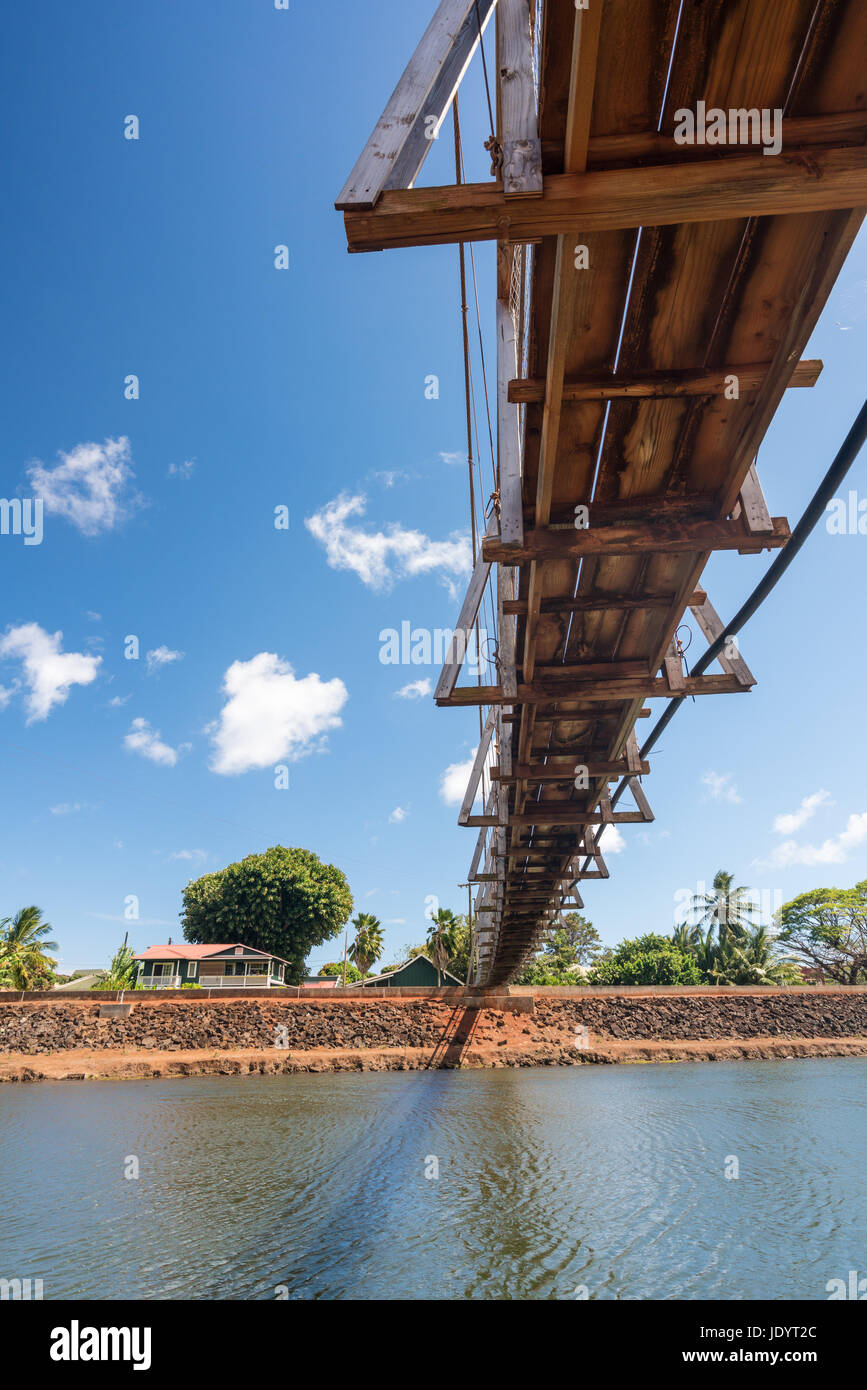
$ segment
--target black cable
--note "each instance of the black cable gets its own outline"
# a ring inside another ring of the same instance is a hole
[[[729,638],[739,632],[769,595],[798,553],[824,513],[829,502],[851,467],[867,438],[867,401],[865,401],[835,458],[783,549],[778,553],[765,575],[731,621],[690,671],[690,677],[702,674],[721,652]],[[640,749],[641,759],[646,757],[687,697],[679,695],[673,697]],[[617,803],[626,787],[628,779],[623,778],[611,799],[612,807]],[[598,843],[604,825],[594,837],[594,842]],[[584,867],[591,861],[587,858]]]

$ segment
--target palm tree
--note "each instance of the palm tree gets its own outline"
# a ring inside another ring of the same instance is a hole
[[[743,938],[726,937],[717,947],[715,964],[710,973],[717,984],[740,985],[782,985],[802,982],[800,972],[793,958],[782,955],[777,940],[772,937],[764,925],[747,930]]]
[[[0,973],[12,988],[25,990],[40,987],[51,982],[56,961],[46,955],[45,951],[57,951],[57,942],[45,939],[53,929],[50,924],[42,921],[42,912],[37,906],[21,908],[13,918],[0,919]]]
[[[451,957],[455,954],[457,943],[457,933],[460,925],[455,913],[448,909],[440,908],[431,916],[431,924],[428,930],[427,942],[433,962],[437,969],[438,987],[441,982],[441,974],[448,966]]]
[[[373,914],[360,913],[352,920],[351,924],[355,930],[355,936],[349,948],[348,954],[360,972],[363,980],[371,966],[382,954],[384,943],[383,930],[379,921]]]
[[[138,972],[138,963],[135,958],[133,948],[124,943],[117,951],[112,959],[109,969],[108,974],[91,987],[94,990],[117,990],[134,989]]]
[[[701,937],[701,931],[699,926],[684,923],[677,926],[672,933],[672,938],[679,950],[686,954],[694,954]]]
[[[753,919],[758,910],[747,898],[748,889],[743,886],[733,886],[733,874],[719,870],[713,880],[713,892],[694,895],[691,909],[696,919],[695,926],[706,929],[716,927],[720,944],[727,938],[743,940],[753,925]]]

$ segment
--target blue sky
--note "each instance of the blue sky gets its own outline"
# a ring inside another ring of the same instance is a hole
[[[12,162],[7,174],[3,245],[2,497],[45,497],[43,543],[0,535],[4,607],[0,620],[0,740],[3,787],[0,916],[35,901],[55,927],[63,969],[105,963],[127,929],[136,948],[181,934],[177,916],[186,879],[277,843],[306,846],[347,872],[358,909],[374,911],[386,925],[386,960],[424,935],[427,896],[462,910],[473,839],[442,795],[444,772],[469,758],[478,732],[475,712],[436,710],[430,697],[397,693],[438,670],[379,662],[381,629],[449,626],[458,611],[468,547],[463,402],[456,247],[349,257],[333,201],[429,16],[430,0],[382,0],[375,25],[368,7],[298,5],[276,12],[270,0],[157,0],[148,6],[74,7],[53,0],[9,13],[0,92]],[[586,910],[607,941],[671,925],[675,899],[724,866],[755,888],[787,898],[816,884],[849,884],[867,874],[862,717],[865,664],[861,603],[866,537],[817,532],[740,643],[759,683],[751,695],[692,702],[667,731],[646,787],[657,818],[647,831],[627,826],[607,884],[586,886]],[[816,389],[789,392],[758,459],[771,510],[795,521],[860,406],[867,321],[867,240],[859,240],[808,350],[826,362]],[[770,559],[727,555],[712,559],[704,580],[722,617],[732,614]],[[461,95],[469,177],[486,178],[484,100],[475,63]],[[475,258],[490,363],[492,359],[493,252],[480,246]],[[451,129],[447,122],[423,172],[425,182],[452,181]],[[846,485],[867,497],[864,457]],[[124,119],[139,118],[140,139],[124,139]],[[289,269],[275,269],[275,246],[289,247]],[[139,377],[139,399],[124,398],[129,374]],[[279,764],[289,766],[289,789],[274,787]],[[288,507],[289,529],[274,528],[276,507]],[[139,919],[123,919],[128,897],[139,899]],[[424,396],[429,374],[439,377],[439,399]],[[125,659],[127,637],[138,638],[139,660]],[[311,957],[314,965],[339,954],[336,943]]]

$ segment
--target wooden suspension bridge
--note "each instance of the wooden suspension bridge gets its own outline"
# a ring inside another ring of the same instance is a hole
[[[636,735],[649,698],[748,693],[756,681],[733,640],[721,648],[716,673],[686,676],[676,633],[688,610],[709,644],[724,635],[723,624],[700,581],[713,551],[752,553],[786,546],[788,521],[769,513],[754,460],[786,388],[813,386],[823,365],[801,356],[867,209],[867,6],[863,0],[520,0],[442,0],[338,199],[350,251],[487,240],[497,242],[495,488],[491,514],[435,695],[438,706],[480,708],[481,736],[458,823],[479,830],[468,878],[477,885],[475,984],[490,987],[511,979],[564,906],[581,906],[580,882],[609,875],[600,846],[604,827],[653,819],[641,779],[650,771]],[[490,182],[414,188],[431,140],[479,46],[495,83]],[[463,655],[485,600],[496,615],[496,651],[484,679],[462,683]],[[699,124],[707,113],[721,113],[737,137],[722,144]],[[781,123],[779,153],[758,142],[763,116]],[[676,122],[683,111],[696,113],[696,139],[685,142]],[[622,792],[631,796],[631,809],[615,810]]]

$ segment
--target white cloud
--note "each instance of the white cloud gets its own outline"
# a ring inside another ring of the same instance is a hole
[[[176,750],[162,740],[161,732],[152,728],[148,720],[140,717],[134,719],[124,741],[125,746],[131,751],[139,753],[148,760],[163,766],[175,766],[181,753],[191,746],[183,743]]]
[[[59,452],[60,463],[52,470],[36,460],[27,467],[27,476],[35,495],[43,497],[46,511],[63,517],[89,536],[114,529],[136,507],[142,505],[141,496],[129,494],[129,486],[134,478],[128,437],[107,440],[101,445],[91,442],[77,445],[69,453]]]
[[[825,790],[821,790],[802,799],[798,811],[791,813],[778,815],[773,822],[773,829],[780,834],[790,835],[802,827],[822,804],[833,804],[829,792]]]
[[[211,769],[221,775],[234,775],[255,768],[271,767],[285,759],[295,760],[322,748],[328,731],[341,726],[340,712],[348,697],[346,686],[338,677],[324,682],[316,672],[297,679],[290,664],[273,653],[262,652],[246,662],[236,661],[226,671],[222,688],[228,698],[212,731],[214,747]]]
[[[117,708],[126,704],[131,697],[131,693],[123,697],[117,696],[112,697],[108,702],[110,707]]]
[[[181,861],[203,861],[207,859],[208,855],[206,851],[199,849],[193,850],[185,849],[179,851],[173,852],[168,856],[166,862]]]
[[[600,839],[599,846],[604,856],[617,854],[625,850],[626,842],[617,825],[609,824],[603,827]]]
[[[196,463],[196,459],[188,459],[179,464],[171,463],[167,471],[167,477],[176,477],[187,481],[194,471]]]
[[[402,823],[408,816],[410,808],[409,806],[404,807],[398,806],[389,814],[389,823]]]
[[[467,456],[465,452],[459,451],[440,451],[439,457],[444,464],[451,466],[455,466],[467,463]]]
[[[449,765],[442,774],[439,791],[440,798],[446,805],[461,804],[464,796],[474,763],[476,749],[474,749],[466,761]]]
[[[61,648],[62,632],[49,633],[34,622],[10,629],[0,640],[0,656],[20,659],[22,663],[23,679],[30,691],[26,702],[28,724],[45,719],[55,705],[66,703],[72,685],[86,685],[95,681],[102,658],[74,652],[62,653]],[[5,690],[1,704],[5,704],[17,686]]]
[[[836,836],[826,838],[820,845],[800,844],[793,840],[788,840],[775,847],[768,859],[755,862],[761,866],[779,868],[794,865],[812,866],[843,863],[847,858],[850,851],[867,841],[867,812],[850,815],[845,829]]]
[[[703,785],[708,788],[710,796],[713,800],[721,800],[733,803],[741,803],[741,798],[732,780],[733,773],[720,774],[713,771],[708,771],[703,775],[701,780]]]
[[[469,573],[472,565],[472,555],[469,537],[455,532],[447,541],[434,541],[422,532],[406,529],[396,523],[390,524],[385,531],[368,532],[350,522],[350,518],[363,516],[366,504],[365,496],[342,494],[305,520],[306,529],[324,546],[328,565],[333,569],[353,571],[370,589],[388,591],[396,579],[428,573],[438,573],[447,584],[452,583],[451,576]]]
[[[151,674],[163,666],[183,659],[186,653],[179,651],[173,650],[164,645],[146,652],[146,664],[147,674]]]
[[[432,684],[429,678],[422,678],[407,684],[395,692],[395,697],[406,699],[413,699],[426,697],[432,693]]]
[[[49,808],[52,815],[65,815],[79,812],[90,808],[88,803],[60,803]]]

